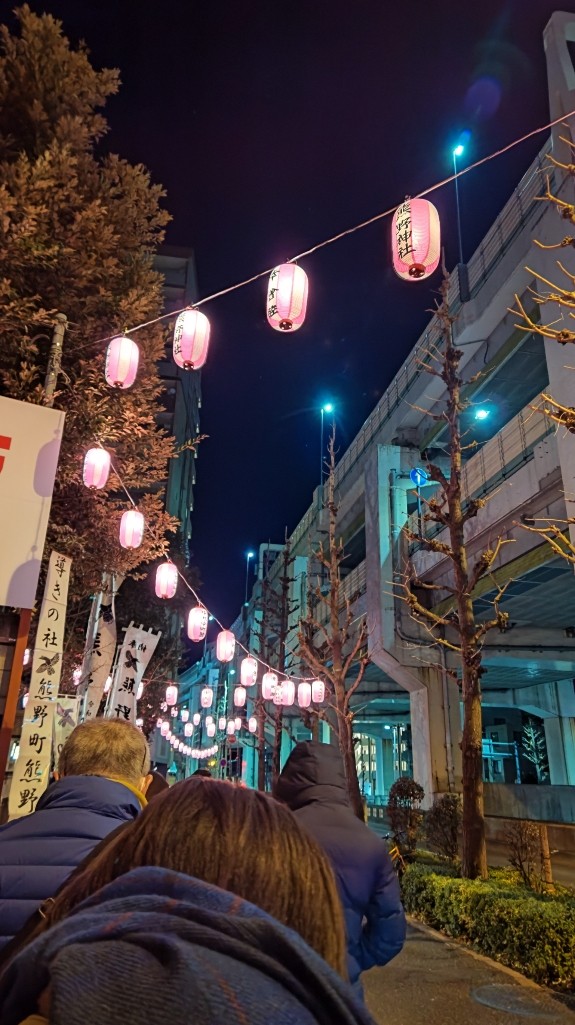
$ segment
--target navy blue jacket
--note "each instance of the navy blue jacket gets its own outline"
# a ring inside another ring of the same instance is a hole
[[[406,927],[398,880],[384,842],[356,817],[349,804],[342,759],[338,750],[331,746],[312,742],[301,742],[293,749],[280,776],[276,789],[276,797],[289,805],[300,823],[315,839],[328,855],[336,876],[345,914],[348,950],[348,968],[352,985],[358,981],[360,973],[376,965],[384,965],[400,952],[405,941]]]
[[[102,839],[124,822],[132,821],[139,813],[141,805],[136,795],[122,783],[99,776],[68,776],[50,785],[38,802],[36,809],[32,814],[12,821],[0,827],[0,949],[17,933],[45,899],[52,897],[72,871]]]

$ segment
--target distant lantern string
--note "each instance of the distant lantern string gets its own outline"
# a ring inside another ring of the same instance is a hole
[[[575,114],[574,110],[539,127],[514,140],[503,147],[463,168],[416,194],[412,199],[421,199],[459,179],[464,175],[503,155],[519,145],[561,123],[565,123]],[[128,335],[166,320],[174,318],[190,309],[196,309],[205,304],[255,282],[271,274],[276,268],[272,267],[254,274],[246,279],[220,290],[180,309],[172,311],[125,329],[124,334]],[[294,263],[336,242],[394,214],[398,206],[397,202],[394,206],[331,237],[286,260],[285,263]],[[77,347],[75,353],[87,348],[108,343],[118,335],[117,331],[93,342]]]

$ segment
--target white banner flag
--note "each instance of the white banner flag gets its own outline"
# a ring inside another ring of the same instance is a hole
[[[79,701],[76,696],[62,696],[57,698],[54,717],[53,732],[54,766],[57,768],[59,757],[64,744],[75,727],[78,723],[78,713]]]
[[[115,672],[106,710],[106,717],[118,718],[135,723],[136,717],[138,689],[148,665],[160,638],[161,634],[131,624],[127,629]]]
[[[73,560],[54,551],[51,554],[40,613],[33,657],[29,697],[29,703],[46,700],[53,701],[57,697],[61,675],[67,600],[71,564]]]
[[[80,684],[83,695],[82,720],[96,717],[104,692],[106,681],[111,672],[117,641],[117,633],[115,613],[115,595],[114,576],[105,573],[104,582],[104,589],[95,600],[96,604],[92,646],[86,649],[82,672],[83,679]]]
[[[34,606],[58,459],[65,417],[64,412],[0,396],[0,536],[2,540],[2,558],[0,562],[0,605],[30,609]]]
[[[18,757],[15,763],[9,795],[9,819],[24,816],[33,812],[40,797],[47,787],[51,765],[53,728],[55,705],[54,701],[33,702],[30,698],[27,704],[20,741]]]

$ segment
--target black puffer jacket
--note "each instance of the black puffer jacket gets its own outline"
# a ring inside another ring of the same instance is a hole
[[[275,797],[287,804],[296,815],[300,823],[316,840],[328,855],[336,876],[345,913],[350,981],[354,984],[358,981],[360,973],[376,965],[384,965],[400,952],[405,940],[406,926],[398,882],[385,843],[355,816],[349,804],[342,760],[338,750],[331,746],[312,742],[300,742],[292,751],[278,781]]]

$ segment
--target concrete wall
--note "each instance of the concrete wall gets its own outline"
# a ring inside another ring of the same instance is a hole
[[[486,816],[509,819],[524,819],[572,826],[575,822],[575,786],[541,785],[515,785],[492,783],[484,783],[485,811]]]

